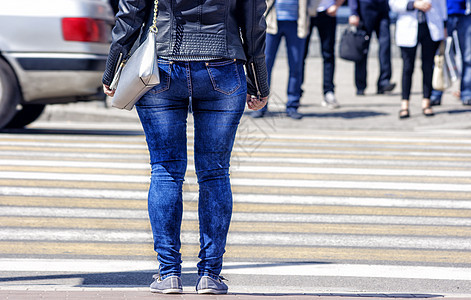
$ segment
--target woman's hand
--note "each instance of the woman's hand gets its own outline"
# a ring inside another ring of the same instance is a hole
[[[256,96],[251,95],[247,94],[246,101],[249,109],[254,110],[258,110],[264,107],[267,103],[267,101],[268,97],[257,98]]]
[[[332,17],[336,17],[338,9],[338,6],[334,4],[335,5],[330,6],[326,11],[327,15]]]
[[[414,8],[420,10],[424,12],[426,12],[430,10],[432,6],[430,2],[425,0],[418,0],[414,1]]]
[[[350,25],[357,27],[359,26],[360,20],[359,16],[355,15],[351,15],[348,20]]]
[[[108,96],[113,97],[115,93],[115,90],[111,90],[109,86],[104,84],[103,83],[103,87],[104,93]]]

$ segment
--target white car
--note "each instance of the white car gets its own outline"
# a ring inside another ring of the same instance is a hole
[[[105,65],[111,39],[111,29],[114,22],[114,15],[107,0],[16,0],[14,1],[2,1],[0,12],[0,128],[21,128],[38,118],[46,104],[63,103],[94,99],[99,95],[103,95],[101,91],[101,79]]]

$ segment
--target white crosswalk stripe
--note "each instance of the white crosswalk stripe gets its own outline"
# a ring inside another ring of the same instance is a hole
[[[234,199],[233,223],[228,239],[227,259],[233,263],[242,262],[249,265],[254,261],[327,261],[338,267],[333,271],[322,267],[305,272],[301,267],[270,269],[280,274],[303,273],[310,276],[352,276],[354,266],[358,266],[357,276],[383,277],[386,271],[399,278],[466,278],[471,264],[471,138],[458,136],[432,136],[416,134],[341,132],[290,135],[281,133],[262,135],[239,136],[235,144],[231,170]],[[11,247],[20,247],[15,254],[32,263],[31,269],[40,268],[41,261],[38,256],[52,264],[56,260],[81,260],[88,266],[86,260],[91,254],[97,263],[104,259],[133,257],[134,245],[146,245],[139,255],[153,260],[152,241],[146,208],[147,188],[150,176],[144,136],[138,135],[105,136],[29,134],[0,134],[0,259],[0,268],[15,269],[11,259]],[[197,183],[191,150],[192,134],[189,129],[189,164],[184,190],[184,225],[182,233],[184,259],[196,260],[198,245]],[[269,274],[253,266],[237,273]],[[425,268],[441,268],[443,273],[436,275],[426,274]],[[117,248],[114,254],[106,254],[106,249],[117,246],[132,247],[127,250]],[[394,264],[406,264],[409,271],[400,275],[400,267]],[[122,223],[122,227],[114,227],[115,221]],[[422,277],[413,272],[424,271]],[[120,260],[124,269],[127,260]],[[456,263],[466,267],[457,269]]]

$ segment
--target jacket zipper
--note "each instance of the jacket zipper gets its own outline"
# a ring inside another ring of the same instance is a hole
[[[254,78],[254,80],[257,92],[257,98],[260,99],[261,97],[261,93],[260,91],[258,82],[257,77],[255,71],[255,67],[253,62],[252,61],[251,66]]]
[[[116,73],[118,70],[120,66],[123,55],[123,53],[120,53],[118,58],[117,63],[116,65],[114,74],[116,74]]]
[[[109,87],[113,90],[117,87],[120,76],[121,71],[124,66],[125,61],[123,60],[122,59],[123,55],[124,54],[120,53],[117,63],[117,64],[115,68],[115,73],[114,71],[112,82],[111,82]]]

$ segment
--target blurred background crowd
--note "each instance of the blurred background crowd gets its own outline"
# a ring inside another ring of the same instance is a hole
[[[365,55],[355,61],[354,76],[354,83],[357,96],[364,96],[367,85],[367,63],[369,43],[374,34],[378,40],[379,76],[377,82],[377,94],[389,93],[396,88],[397,83],[391,81],[392,72],[391,55],[391,18],[396,22],[395,42],[399,47],[403,62],[402,73],[399,118],[404,119],[410,116],[409,101],[418,46],[422,49],[420,54],[422,75],[422,114],[427,117],[434,116],[432,105],[440,105],[441,92],[433,90],[432,79],[434,68],[434,57],[447,36],[455,36],[454,48],[459,48],[461,54],[459,63],[461,76],[461,86],[459,95],[464,105],[471,105],[471,25],[470,0],[348,0],[348,24],[354,28],[365,32],[367,39]],[[303,92],[302,88],[305,72],[319,72],[315,70],[306,70],[305,65],[313,28],[317,28],[323,62],[322,106],[337,110],[341,106],[335,95],[335,86],[334,82],[336,29],[338,20],[337,15],[345,0],[267,0],[267,41],[266,56],[269,75],[271,73],[281,39],[285,39],[289,68],[286,101],[286,115],[294,119],[301,119],[303,115],[298,110]],[[267,113],[268,107],[251,114],[253,118],[262,118]]]

